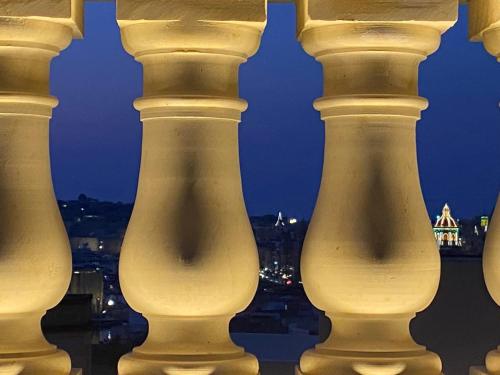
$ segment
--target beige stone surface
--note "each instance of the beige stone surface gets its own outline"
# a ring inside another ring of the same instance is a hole
[[[470,368],[470,370],[469,375],[488,375],[487,371],[485,367],[478,366],[474,366]]]
[[[482,41],[487,51],[494,56],[500,61],[500,1],[496,0],[471,0],[469,3],[469,36],[474,41]]]
[[[491,296],[497,304],[500,304],[500,208],[500,194],[499,196],[495,212],[492,218],[488,229],[483,256],[483,272],[487,288]],[[488,353],[485,360],[486,364],[485,368],[485,372],[491,375],[496,375],[500,374],[500,347]],[[471,375],[473,370],[471,368]]]
[[[469,35],[473,41],[482,41],[487,51],[494,56],[495,56],[500,63],[500,1],[496,0],[470,0],[468,4],[469,6]],[[491,221],[488,232],[483,257],[483,268],[486,285],[490,294],[498,305],[500,302],[500,209],[500,197],[499,195],[494,216]],[[500,348],[499,348],[488,353],[486,357],[486,366],[484,370],[481,368],[471,368],[471,374],[478,374],[482,371],[491,374],[500,374]]]
[[[264,25],[267,20],[267,9],[266,2],[262,0],[239,0],[236,4],[234,0],[207,0],[203,1],[195,0],[117,0],[117,17],[120,22],[143,20],[147,20],[193,22],[197,21],[206,22],[215,22],[219,21],[224,22],[233,21],[253,24],[258,27],[258,24]]]
[[[476,40],[481,40],[483,32],[490,28],[497,26],[500,22],[500,6],[497,0],[471,0],[468,2],[469,10],[469,33],[470,37]]]
[[[500,2],[496,0],[472,0],[468,3],[470,8],[469,15],[469,31],[471,39],[483,42],[488,52],[494,56],[500,61]],[[500,262],[500,215],[498,208],[500,205],[500,197],[498,199],[496,213],[493,218],[489,229],[483,259],[483,267],[486,284],[489,292],[496,302],[500,305],[500,274],[499,270]],[[500,373],[500,348],[489,353],[486,358],[486,372],[492,374],[496,374]],[[476,368],[472,368],[471,373],[480,371]]]
[[[2,17],[24,18],[37,19],[43,19],[47,21],[56,22],[60,24],[64,24],[71,28],[75,37],[83,37],[83,0],[0,0],[0,12]]]
[[[483,270],[486,284],[489,292],[497,304],[500,304],[500,194],[496,206],[497,207],[488,227],[488,231],[483,256]]]
[[[440,278],[440,258],[420,189],[416,152],[415,127],[421,111],[427,107],[427,101],[418,96],[418,71],[420,63],[439,47],[441,33],[456,22],[458,1],[428,1],[419,3],[404,1],[366,1],[334,2],[308,0],[301,2],[303,8],[299,22],[299,38],[306,51],[322,63],[324,72],[324,97],[316,101],[315,105],[325,121],[325,152],[322,182],[317,203],[303,248],[301,267],[305,290],[312,303],[331,317],[334,329],[329,339],[301,356],[299,372],[305,375],[343,375],[414,374],[437,375],[441,373],[441,362],[438,356],[414,342],[409,331],[409,323],[416,313],[425,309],[434,298]],[[407,223],[403,232],[400,223]]]
[[[70,12],[64,6],[76,6],[77,2],[60,2],[51,10],[42,10],[56,4],[52,1],[16,1],[0,1],[0,221],[0,324],[0,373],[30,375],[68,375],[72,369],[69,356],[48,343],[42,334],[40,320],[46,310],[56,305],[63,297],[68,287],[71,275],[71,255],[65,229],[56,202],[51,181],[49,150],[49,121],[58,100],[49,95],[50,60],[71,43],[75,31],[60,17],[71,17]]]
[[[429,0],[423,1],[405,0],[300,0],[296,2],[298,7],[298,22],[299,32],[310,27],[315,27],[326,25],[330,22],[383,22],[427,24],[444,31],[452,25],[458,17],[457,0]]]
[[[247,0],[235,2],[163,1],[138,1],[120,0],[117,5],[123,45],[144,67],[144,96],[134,102],[143,122],[143,146],[138,191],[135,206],[123,245],[120,262],[120,284],[129,305],[149,320],[149,334],[145,343],[120,360],[118,370],[120,375],[159,374],[174,375],[185,373],[228,375],[256,375],[259,368],[257,360],[231,341],[228,330],[229,320],[252,301],[258,282],[258,258],[255,243],[243,202],[238,153],[238,122],[248,103],[238,97],[238,67],[256,52],[265,23],[266,1]]]

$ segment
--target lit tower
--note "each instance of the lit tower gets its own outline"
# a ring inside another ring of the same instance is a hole
[[[283,215],[281,211],[278,213],[278,217],[276,222],[274,226],[278,228],[284,227],[286,226],[285,221],[283,218]]]
[[[437,217],[437,219],[433,229],[434,229],[434,234],[437,241],[440,246],[462,246],[462,242],[459,233],[460,229],[455,219],[451,216],[451,212],[450,208],[446,202],[442,210],[442,215]]]

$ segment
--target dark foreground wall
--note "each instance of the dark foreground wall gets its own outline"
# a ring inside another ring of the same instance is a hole
[[[486,353],[500,344],[500,309],[489,296],[484,284],[480,259],[465,259],[449,258],[443,260],[440,288],[434,301],[428,309],[418,315],[412,322],[412,333],[417,342],[424,344],[431,350],[439,354],[442,359],[446,375],[467,375],[470,365],[483,365]],[[260,359],[262,368],[262,375],[293,375],[293,368],[304,350],[314,345],[318,338],[312,335],[234,334],[233,339]],[[84,375],[115,375],[118,358],[131,349],[131,345],[92,345],[91,340],[85,340],[86,335],[63,327],[55,332],[47,332],[50,340],[70,353],[75,366],[85,368]],[[329,324],[323,324],[319,331],[324,334],[329,328]]]
[[[484,282],[482,270],[482,260],[478,258],[443,258],[440,286],[436,297],[431,305],[423,312],[419,313],[412,322],[411,327],[412,334],[417,342],[440,355],[443,363],[445,375],[468,375],[470,366],[477,365],[484,365],[485,354],[500,344],[500,309],[491,298],[488,293]],[[320,336],[325,337],[325,331],[330,329],[329,322],[320,322]]]
[[[442,359],[446,375],[467,375],[470,365],[483,365],[486,353],[500,344],[500,309],[491,298],[487,292],[483,279],[481,259],[470,259],[444,258],[442,264],[442,275],[439,291],[434,301],[428,309],[418,315],[412,323],[412,333],[417,342],[425,344],[429,349],[439,354]]]

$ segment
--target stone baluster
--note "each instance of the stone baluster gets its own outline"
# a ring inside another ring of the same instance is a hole
[[[51,177],[49,157],[49,122],[53,109],[58,103],[57,99],[49,95],[51,59],[70,44],[73,37],[82,37],[83,4],[77,0],[46,0],[34,1],[0,0],[0,277],[0,373],[10,375],[68,375],[71,370],[71,362],[68,355],[47,342],[41,330],[40,321],[46,310],[56,305],[67,291],[71,276],[72,262],[67,236],[54,195]]]
[[[441,361],[437,355],[416,344],[410,334],[409,323],[416,313],[426,308],[434,298],[440,280],[440,257],[420,188],[416,154],[416,123],[428,102],[418,95],[418,65],[439,47],[442,33],[455,23],[458,15],[458,0],[426,1],[393,0],[383,1],[361,0],[299,0],[298,5],[298,36],[306,51],[322,63],[324,70],[324,97],[316,101],[315,106],[325,121],[325,152],[322,182],[316,207],[303,248],[301,271],[306,292],[312,302],[332,320],[333,332],[326,341],[303,354],[297,373],[307,375],[387,375],[408,374],[436,375],[442,372]]]
[[[469,8],[469,35],[471,40],[483,42],[486,50],[500,61],[500,0],[471,0],[468,2]],[[496,212],[489,226],[483,256],[483,270],[486,284],[489,292],[497,304],[500,304],[500,196],[498,197]],[[472,367],[470,371],[471,375],[480,375],[484,374],[495,375],[500,375],[500,347],[495,350],[487,354],[486,361],[486,367]]]
[[[488,228],[485,246],[483,256],[483,271],[488,291],[496,303],[500,305],[500,218],[500,194],[499,196],[495,212]],[[500,375],[500,347],[486,354],[486,367],[471,367],[470,375]]]
[[[480,41],[484,43],[486,50],[500,61],[500,1],[496,0],[469,0],[469,35],[472,41]]]
[[[125,297],[133,309],[143,314],[149,322],[149,333],[145,343],[120,360],[118,368],[119,375],[236,374],[257,375],[259,366],[256,359],[230,340],[228,325],[234,315],[246,308],[254,296],[258,281],[258,254],[243,200],[239,164],[238,137],[238,122],[248,103],[238,97],[238,67],[257,51],[266,21],[266,0],[211,0],[197,1],[175,0],[117,0],[117,15],[124,47],[144,67],[144,96],[135,102],[143,123],[143,147],[138,190],[134,210],[125,238],[120,261],[120,281]]]

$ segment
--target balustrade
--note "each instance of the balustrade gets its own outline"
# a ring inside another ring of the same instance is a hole
[[[471,40],[483,42],[486,50],[500,61],[500,1],[496,0],[470,0],[468,4],[469,8],[469,33]],[[496,207],[495,215],[492,219],[488,231],[483,257],[483,268],[486,285],[490,294],[498,305],[500,302],[500,195]],[[500,347],[488,353],[486,360],[486,367],[471,367],[471,375],[481,375],[485,374],[494,375],[500,374]]]
[[[483,271],[488,291],[496,303],[500,305],[500,218],[500,194],[499,196],[496,207],[495,213],[488,228],[488,232],[483,255]],[[472,375],[496,375],[500,374],[500,346],[496,349],[488,353],[486,357],[486,367],[472,367],[470,373]]]
[[[238,97],[238,67],[257,51],[267,18],[265,0],[209,0],[196,2],[181,0],[150,0],[144,1],[118,0],[117,15],[125,49],[144,65],[144,96],[135,102],[143,123],[143,147],[138,190],[134,209],[124,242],[120,262],[120,284],[130,306],[144,315],[149,323],[149,333],[145,343],[120,360],[118,371],[120,375],[159,374],[176,375],[182,373],[211,374],[258,374],[259,368],[256,358],[235,345],[229,337],[229,321],[238,312],[246,308],[255,294],[258,281],[258,254],[243,200],[238,154],[238,122],[248,103]]]
[[[145,343],[120,359],[119,375],[177,375],[181,374],[256,375],[260,369],[255,357],[234,344],[229,335],[229,321],[250,303],[258,286],[258,255],[243,201],[238,152],[238,125],[248,103],[239,98],[238,81],[239,67],[257,51],[267,20],[267,0],[117,0],[117,18],[124,48],[144,67],[144,95],[134,103],[143,123],[143,146],[137,198],[120,257],[120,284],[129,305],[148,319],[149,333]],[[333,332],[325,342],[304,353],[296,370],[298,375],[439,375],[442,371],[440,357],[413,341],[408,325],[417,312],[424,310],[435,297],[440,277],[440,258],[420,189],[415,140],[416,123],[429,103],[418,95],[419,64],[440,47],[441,35],[457,21],[458,0],[421,1],[413,0],[297,0],[298,37],[305,50],[324,66],[324,96],[314,103],[325,122],[325,156],[320,193],[303,250],[301,268],[306,295],[333,321]],[[0,373],[10,375],[69,375],[72,370],[69,355],[46,342],[40,327],[40,318],[64,296],[71,276],[71,252],[53,192],[49,158],[49,121],[58,100],[49,95],[50,61],[74,39],[83,36],[83,5],[81,0],[0,0],[0,259]],[[484,43],[485,48],[500,61],[500,0],[470,0],[470,38]],[[498,208],[489,228],[483,261],[485,279],[490,294],[500,305],[500,210]],[[500,348],[487,354],[486,368],[471,367],[472,375],[500,375]]]
[[[10,375],[68,375],[71,370],[71,361],[68,355],[47,342],[41,331],[40,320],[48,309],[55,306],[63,297],[68,288],[72,268],[69,244],[53,191],[49,159],[49,121],[52,115],[52,110],[58,103],[57,99],[49,95],[50,62],[59,52],[70,44],[73,37],[82,37],[83,4],[76,0],[47,0],[33,1],[1,0],[0,5],[0,279],[0,373]]]
[[[333,331],[328,340],[303,354],[297,373],[307,375],[352,375],[441,374],[440,358],[414,342],[409,331],[409,323],[415,314],[428,306],[436,293],[440,276],[440,258],[420,189],[416,154],[415,127],[421,111],[427,107],[427,101],[418,96],[418,65],[439,47],[442,34],[457,21],[458,0],[422,2],[396,0],[379,2],[369,0],[343,1],[309,0],[298,2],[298,36],[306,51],[322,63],[324,71],[324,96],[314,103],[325,121],[325,151],[322,181],[319,195],[302,252],[301,271],[305,290],[312,302],[332,319]],[[401,230],[400,223],[405,223],[405,231]]]

